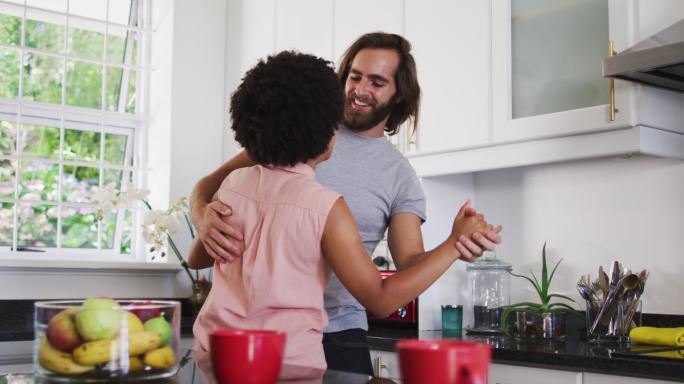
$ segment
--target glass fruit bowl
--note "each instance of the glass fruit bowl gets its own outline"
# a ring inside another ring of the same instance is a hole
[[[178,370],[180,339],[180,303],[173,301],[119,300],[108,298],[88,298],[84,300],[44,301],[34,303],[34,326],[35,336],[33,361],[37,376],[51,381],[62,382],[116,382],[166,378],[175,375]]]

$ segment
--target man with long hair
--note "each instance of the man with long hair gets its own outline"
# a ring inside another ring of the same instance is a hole
[[[370,256],[386,231],[389,249],[397,269],[405,269],[425,257],[425,253],[420,226],[425,220],[425,196],[417,176],[407,160],[384,136],[396,134],[407,119],[416,130],[420,101],[420,89],[410,43],[400,35],[377,32],[365,34],[355,41],[344,54],[337,72],[338,78],[344,89],[344,110],[331,158],[316,167],[316,181],[341,194],[349,206],[356,222],[367,252]],[[368,327],[365,309],[333,275],[326,288],[324,298],[329,321],[323,340],[326,361],[329,369],[372,374],[372,366],[366,336]],[[233,170],[255,164],[244,150],[211,174],[200,180],[193,190],[191,198],[192,220],[198,230],[199,238],[210,256],[218,263],[231,262],[242,255],[244,247],[242,234],[222,219],[227,216],[241,214],[212,198],[224,178]],[[484,250],[493,250],[501,240],[498,234],[502,227],[497,227],[486,233],[475,233],[469,237],[462,236],[456,245],[462,260],[469,262],[480,256]],[[477,215],[475,208],[468,208],[467,215]]]

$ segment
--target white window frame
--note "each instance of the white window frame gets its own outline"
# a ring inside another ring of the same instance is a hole
[[[67,0],[67,12],[59,12],[49,9],[19,4],[15,1],[0,0],[0,6],[23,7],[20,46],[0,44],[0,48],[15,50],[23,61],[26,52],[61,58],[63,67],[61,104],[53,104],[22,99],[24,67],[20,64],[19,77],[19,95],[15,98],[0,98],[0,118],[15,125],[19,133],[21,124],[35,124],[60,128],[60,156],[56,159],[39,158],[41,162],[59,165],[59,199],[55,202],[29,201],[19,198],[20,161],[39,159],[18,153],[20,139],[18,134],[14,154],[0,154],[0,159],[14,161],[14,196],[10,198],[0,198],[0,202],[13,204],[14,217],[12,246],[0,247],[0,264],[11,265],[16,261],[21,264],[25,261],[87,262],[143,263],[148,261],[139,229],[140,211],[134,209],[131,254],[119,253],[124,212],[117,212],[117,226],[113,249],[102,249],[100,242],[103,224],[98,225],[98,248],[62,248],[62,208],[66,206],[85,206],[94,207],[92,203],[81,203],[63,202],[61,195],[63,165],[87,166],[100,169],[99,187],[103,187],[104,169],[120,170],[124,176],[130,171],[135,187],[144,188],[146,184],[146,161],[145,150],[147,141],[149,78],[151,0],[132,0],[133,5],[138,4],[143,11],[141,27],[133,27],[123,24],[69,15]],[[39,204],[46,203],[56,205],[58,212],[56,247],[40,247],[41,252],[18,250],[18,205],[27,203]],[[102,66],[102,85],[100,110],[66,105],[67,65],[70,59]],[[24,47],[27,10],[40,12],[65,18],[63,51],[59,53]],[[78,22],[94,22],[105,25],[103,59],[82,58],[68,53],[68,43],[69,24],[72,19]],[[100,159],[96,162],[65,160],[63,150],[65,128],[99,132],[100,136]],[[130,63],[133,33],[127,33],[128,40],[123,64],[108,62],[108,32],[110,27],[129,30],[138,34],[138,59],[136,64]],[[104,162],[106,133],[128,134],[126,153],[131,152],[132,164],[115,165]],[[118,112],[106,111],[106,77],[108,68],[123,68],[123,79],[121,83]],[[137,71],[135,114],[125,113],[128,88],[128,77],[131,70]],[[45,124],[45,120],[50,120],[53,124]],[[107,14],[109,11],[109,0],[107,0]]]

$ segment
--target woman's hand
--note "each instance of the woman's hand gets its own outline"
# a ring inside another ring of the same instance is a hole
[[[467,200],[461,208],[455,219],[452,228],[452,236],[456,240],[455,246],[461,255],[461,259],[467,262],[473,262],[486,251],[493,251],[502,240],[499,234],[503,228],[500,225],[494,226],[486,222],[484,215],[478,213],[470,204],[470,200]]]

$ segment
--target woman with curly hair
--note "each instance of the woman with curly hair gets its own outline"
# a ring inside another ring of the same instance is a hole
[[[384,280],[368,256],[359,235],[353,216],[341,195],[315,182],[314,168],[329,158],[335,141],[335,128],[343,113],[343,92],[334,71],[325,60],[301,53],[282,52],[259,63],[248,72],[231,99],[230,110],[235,137],[255,165],[233,171],[225,178],[214,198],[233,208],[231,224],[244,234],[243,256],[229,263],[214,262],[197,239],[193,244],[188,264],[193,268],[213,267],[213,287],[193,327],[196,352],[201,353],[209,351],[209,335],[212,330],[222,328],[279,330],[287,334],[284,363],[325,369],[326,365],[321,339],[327,320],[323,299],[324,289],[332,270],[352,294],[370,311],[381,316],[389,314],[424,291],[461,255],[456,246],[459,236],[492,230],[481,215],[467,215],[469,204],[464,205],[455,219],[450,236],[434,250],[427,252],[415,264]]]

